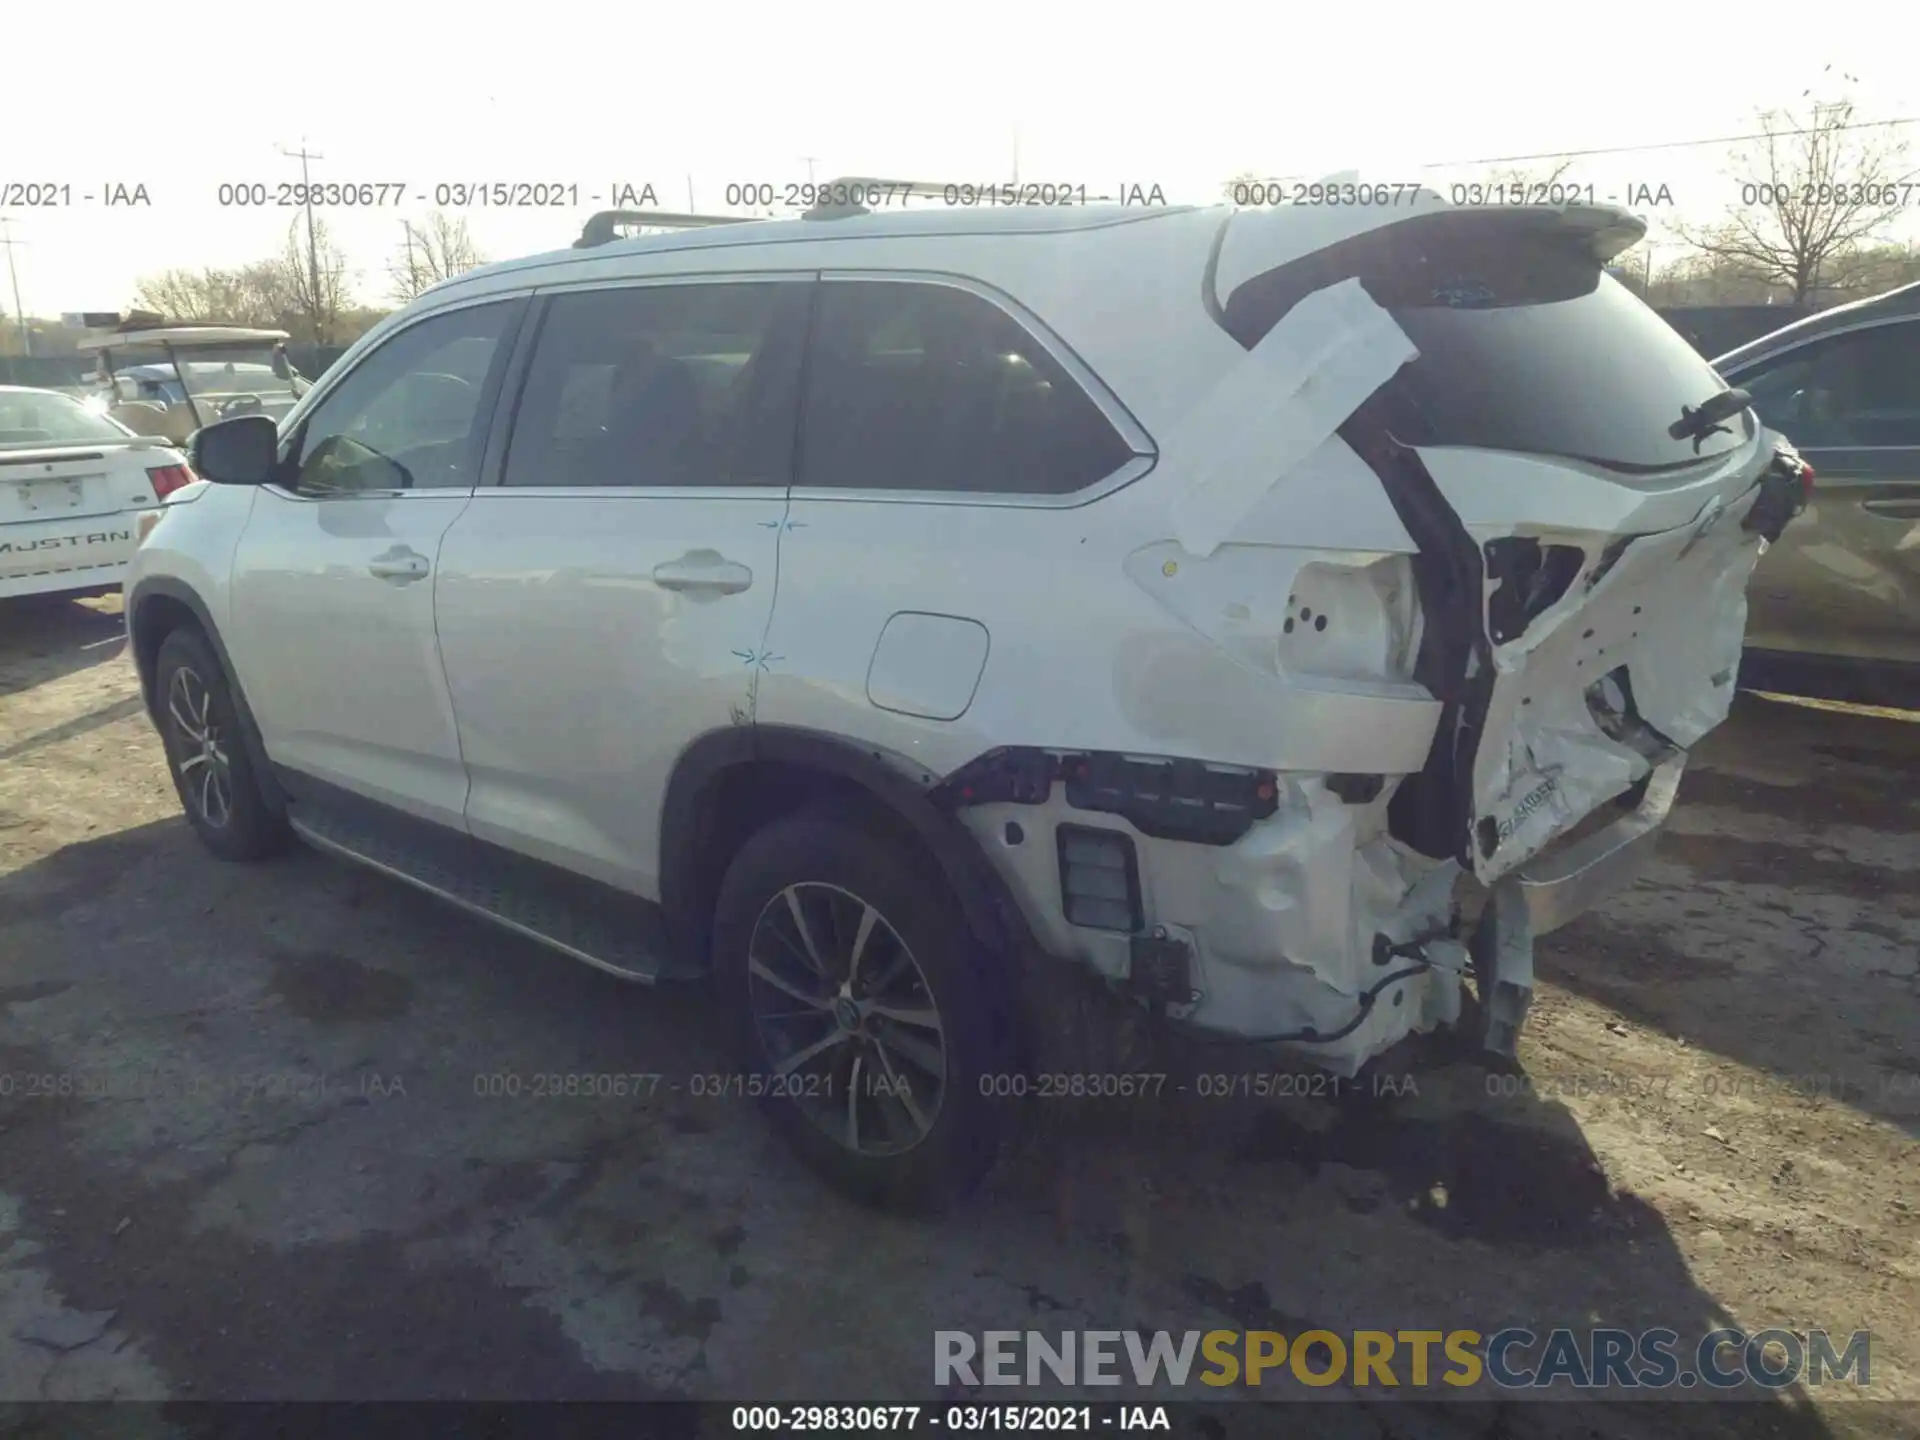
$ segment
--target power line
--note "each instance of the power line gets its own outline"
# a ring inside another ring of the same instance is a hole
[[[1840,131],[1895,127],[1920,123],[1920,116],[1887,120],[1851,123],[1786,130],[1767,131],[1691,140],[1489,157],[1441,162],[1427,162],[1414,168],[1429,170],[1479,165],[1518,163],[1537,160],[1582,158],[1591,156],[1638,153],[1742,143],[1746,141]]]

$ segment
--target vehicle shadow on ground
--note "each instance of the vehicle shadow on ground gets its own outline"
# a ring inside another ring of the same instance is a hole
[[[117,596],[80,601],[56,596],[0,600],[0,696],[13,694],[87,668],[120,658],[125,652],[125,627]]]
[[[1512,1325],[1544,1338],[1553,1328],[1673,1329],[1683,1369],[1702,1335],[1738,1322],[1696,1279],[1671,1230],[1651,1202],[1613,1183],[1572,1114],[1504,1075],[1433,1052],[1407,1072],[1353,1090],[1272,1100],[1217,1097],[1246,1067],[1213,1059],[1193,1072],[1184,1056],[1160,1055],[1172,1099],[1046,1106],[991,1189],[983,1239],[1011,1208],[1044,1214],[1060,1244],[1098,1255],[1134,1304],[1068,1322],[1086,1304],[1065,1287],[1029,1284],[1032,1314],[1003,1317],[1007,1328],[1124,1327],[1271,1330],[1293,1337],[1311,1330],[1478,1331],[1483,1338]],[[1658,1404],[1621,1407],[1618,1389],[1569,1432],[1554,1428],[1573,1417],[1563,1404],[1533,1405],[1527,1393],[1476,1391],[1457,1400],[1446,1388],[1383,1390],[1377,1378],[1339,1393],[1374,1410],[1383,1434],[1526,1436],[1534,1433],[1825,1436],[1833,1433],[1802,1389],[1771,1403],[1749,1388],[1733,1403],[1697,1404],[1694,1390],[1667,1389]],[[1247,1394],[1250,1398],[1311,1398],[1289,1373]],[[1188,1307],[1155,1313],[1145,1297],[1172,1287]],[[1523,1369],[1538,1363],[1538,1344],[1510,1351]],[[1390,1367],[1401,1388],[1410,1383],[1406,1349]],[[1559,1384],[1547,1398],[1569,1401],[1572,1387]]]
[[[1648,873],[1634,889],[1542,941],[1538,959],[1544,979],[1615,1010],[1630,1021],[1775,1077],[1789,1094],[1844,1102],[1920,1135],[1920,801],[1911,779],[1920,767],[1920,718],[1788,703],[1743,694],[1727,724],[1700,747],[1682,783],[1678,803]]]
[[[699,1394],[710,1335],[785,1363],[817,1399],[850,1373],[867,1399],[932,1400],[930,1340],[935,1329],[1327,1329],[1672,1328],[1690,1343],[1727,1320],[1650,1204],[1614,1187],[1568,1112],[1455,1063],[1336,1102],[1309,1093],[1265,1102],[1199,1079],[1258,1068],[1223,1056],[1149,1055],[1131,1068],[1166,1075],[1154,1094],[1110,1103],[1029,1102],[1024,1133],[981,1193],[938,1221],[900,1222],[839,1201],[765,1140],[751,1105],[476,1103],[474,1072],[689,1070],[722,1065],[699,997],[623,987],[386,880],[304,852],[255,868],[211,863],[176,818],[63,849],[0,879],[0,1072],[53,1074],[66,1064],[57,1048],[100,1033],[127,1065],[191,1064],[203,1072],[352,1063],[413,1078],[404,1103],[353,1098],[328,1110],[243,1108],[226,1092],[108,1147],[99,1130],[127,1120],[78,1096],[0,1102],[0,1190],[22,1191],[20,1230],[73,1312],[104,1316],[194,1398],[646,1398],[669,1393],[655,1378],[592,1363],[562,1302],[526,1303],[537,1274],[501,1267],[489,1237],[545,1235],[546,1271],[587,1273],[595,1306],[658,1345],[692,1347],[685,1392]],[[1829,1434],[1801,1395],[1762,1411],[1723,1405],[1611,1406],[1600,1434]],[[1566,1407],[1397,1400],[1356,1387],[1380,1434],[1529,1437]],[[792,1336],[755,1313],[814,1327],[796,1362]],[[880,1397],[876,1377],[905,1377],[926,1392]],[[764,1398],[736,1378],[726,1399]]]

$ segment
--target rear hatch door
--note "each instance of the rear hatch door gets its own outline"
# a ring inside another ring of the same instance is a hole
[[[1361,405],[1338,432],[1371,466],[1422,552],[1416,566],[1426,623],[1417,675],[1445,707],[1425,771],[1403,783],[1392,805],[1394,833],[1429,855],[1454,855],[1485,881],[1510,872],[1616,798],[1630,799],[1656,764],[1690,745],[1725,717],[1735,686],[1745,620],[1745,587],[1763,538],[1742,524],[1774,462],[1774,440],[1747,410],[1676,435],[1675,424],[1727,388],[1706,360],[1602,267],[1645,228],[1610,206],[1459,209],[1428,203],[1394,218],[1313,222],[1330,243],[1301,254],[1301,226],[1267,214],[1235,215],[1215,271],[1221,325],[1252,348],[1305,296],[1356,279],[1419,351]],[[1263,225],[1287,260],[1263,268],[1257,258]]]

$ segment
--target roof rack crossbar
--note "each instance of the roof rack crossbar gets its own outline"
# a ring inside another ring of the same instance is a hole
[[[691,229],[719,225],[749,222],[755,217],[703,215],[662,211],[610,210],[595,213],[589,218],[573,248],[592,248],[619,239],[618,228],[624,225],[644,226],[656,229]]]

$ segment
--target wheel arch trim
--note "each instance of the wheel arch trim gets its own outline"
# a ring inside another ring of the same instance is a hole
[[[840,736],[799,727],[758,725],[707,732],[687,747],[676,762],[662,806],[660,898],[675,945],[705,963],[712,920],[699,871],[702,805],[723,773],[748,764],[773,762],[813,771],[855,785],[909,828],[930,856],[959,901],[975,940],[1010,958],[1031,946],[1032,938],[1014,899],[969,832],[929,797],[936,776],[921,784],[879,751]]]

